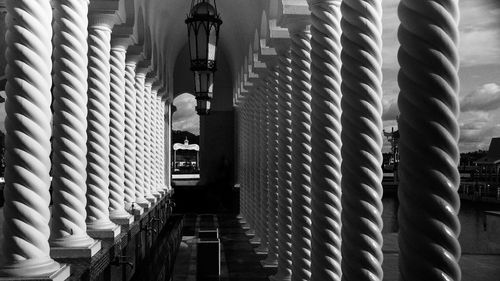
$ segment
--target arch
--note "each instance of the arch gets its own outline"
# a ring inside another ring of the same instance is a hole
[[[149,25],[146,24],[144,27],[144,40],[143,45],[144,55],[146,59],[151,59],[152,55],[152,50],[151,31]]]

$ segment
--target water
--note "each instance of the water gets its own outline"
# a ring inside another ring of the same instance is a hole
[[[485,211],[500,211],[500,204],[476,202],[462,201],[459,215],[459,219],[461,223],[461,233],[459,237],[459,241],[462,247],[462,254],[500,254],[500,217],[486,216]],[[384,210],[382,215],[384,224],[383,233],[396,233],[398,230],[397,215],[397,211],[399,204],[396,194],[386,194],[383,199]]]

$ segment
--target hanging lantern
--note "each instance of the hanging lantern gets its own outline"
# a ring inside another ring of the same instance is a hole
[[[194,73],[195,91],[195,95],[198,102],[197,107],[197,111],[199,115],[208,114],[210,107],[210,101],[213,96],[213,77],[216,70],[216,50],[218,39],[220,26],[222,22],[217,11],[215,0],[212,5],[210,0],[192,0],[191,9],[186,22],[188,29],[188,33],[189,47],[191,59],[191,69]]]

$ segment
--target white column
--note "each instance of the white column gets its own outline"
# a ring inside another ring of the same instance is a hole
[[[341,47],[340,42],[340,0],[312,0],[308,2],[311,12],[311,97],[311,154],[312,158],[311,167],[311,238],[311,281],[340,281],[342,275],[341,270],[341,200],[341,141],[340,137],[341,129],[340,123],[341,113],[340,103],[341,99],[340,82],[341,84],[340,69],[341,65],[340,56]]]
[[[9,278],[38,277],[43,278],[61,270],[61,266],[49,257],[49,225],[50,213],[49,206],[51,131],[51,59],[52,47],[51,43],[52,31],[51,23],[52,11],[49,0],[29,1],[8,0],[6,4],[8,13],[6,18],[7,30],[6,42],[8,55],[6,56],[7,64],[6,73],[7,77],[6,94],[6,160],[4,196],[5,196],[3,231],[2,252],[0,263],[0,276]],[[69,267],[64,267],[58,278],[62,280],[70,276]]]
[[[245,233],[250,236],[257,234],[255,232],[260,219],[258,216],[259,212],[259,208],[258,203],[259,201],[257,189],[258,187],[257,180],[258,174],[256,170],[258,166],[256,163],[257,159],[257,145],[256,143],[258,135],[257,131],[258,117],[256,110],[258,108],[257,104],[257,100],[253,92],[249,94],[248,100],[249,122],[249,150],[248,154],[249,154],[248,160],[249,168],[248,176],[250,201],[250,209],[251,211],[249,217],[250,225],[251,229]],[[256,243],[260,242],[260,237],[255,237],[250,240]]]
[[[173,190],[171,185],[172,165],[172,159],[171,155],[172,147],[171,141],[172,121],[172,103],[167,103],[169,104],[165,104],[164,111],[164,118],[165,122],[163,124],[163,129],[164,135],[163,144],[164,150],[162,155],[164,156],[166,169],[165,174],[165,178],[164,182],[166,187],[168,191],[172,192]]]
[[[279,129],[278,124],[278,80],[278,74],[277,69],[272,69],[268,81],[267,101],[268,123],[267,161],[268,165],[268,215],[267,219],[268,241],[268,257],[263,261],[263,265],[269,267],[277,267],[278,263],[277,257],[278,251],[278,217],[278,157],[279,137],[278,133]]]
[[[110,197],[110,204],[109,208],[111,220],[117,224],[124,225],[130,225],[134,219],[125,209],[124,193],[125,185],[125,83],[126,43],[115,39],[111,48],[110,61],[111,72],[110,73],[110,139]]]
[[[459,129],[457,118],[459,110],[458,46],[458,20],[459,14],[458,1],[430,0],[413,1],[403,0],[398,7],[401,24],[399,30],[400,47],[398,57],[401,68],[398,79],[401,90],[398,101],[400,112],[399,122],[400,144],[399,225],[399,244],[400,248],[399,261],[401,280],[461,280],[461,272],[458,262],[461,252],[458,236],[460,231],[460,223],[458,219],[460,201],[457,191],[460,179],[458,171],[459,151],[458,147]]]
[[[56,0],[54,4],[54,65],[53,112],[52,165],[52,213],[50,243],[51,249],[51,256],[60,258],[69,257],[91,257],[100,250],[101,244],[87,235],[86,216],[86,170],[87,136],[86,132],[87,124],[87,58],[87,22],[88,4],[79,0]]]
[[[148,189],[151,196],[156,197],[156,199],[160,199],[160,194],[157,192],[153,177],[153,169],[152,138],[152,134],[151,136],[152,128],[152,103],[151,101],[153,78],[148,77],[145,82],[144,95],[144,161],[145,181],[145,185]]]
[[[155,198],[151,196],[149,189],[145,186],[145,182],[144,175],[145,177],[144,166],[144,94],[145,74],[145,70],[141,69],[136,71],[135,83],[136,93],[136,114],[135,118],[136,148],[135,153],[136,162],[135,179],[136,189],[138,192],[135,197],[144,198],[148,200],[145,202],[139,203],[142,207],[147,209],[151,207],[151,202],[154,204]]]
[[[343,15],[341,24],[343,28],[342,39],[342,90],[343,94],[342,103],[342,160],[342,204],[343,208],[342,219],[342,270],[343,280],[383,280],[382,262],[383,258],[382,247],[382,185],[382,148],[383,142],[381,133],[382,129],[382,70],[382,58],[381,53],[382,45],[381,0],[343,0],[341,7]]]
[[[278,259],[278,269],[276,274],[270,278],[276,281],[282,281],[291,280],[291,268],[292,264],[291,257],[292,246],[291,242],[292,230],[292,186],[291,188],[292,168],[291,164],[292,158],[292,148],[291,97],[292,88],[291,83],[292,79],[291,72],[291,66],[290,51],[284,51],[279,56],[279,77],[278,114],[279,130],[278,163]]]
[[[310,26],[307,21],[303,21],[297,20],[290,24],[289,29],[291,40],[292,94],[292,105],[291,109],[292,117],[292,199],[293,203],[292,208],[292,280],[297,281],[308,281],[310,277],[311,255],[311,183],[310,179],[311,175],[311,139],[311,121],[310,117],[311,113],[311,109],[310,105],[311,99],[310,68],[311,60],[310,53],[311,49],[310,40],[311,39]]]
[[[154,161],[153,159],[154,182],[156,189],[160,194],[165,195],[164,185],[162,184],[161,177],[163,170],[161,163],[161,144],[160,140],[161,136],[161,122],[164,120],[160,111],[161,102],[158,96],[158,92],[160,87],[157,85],[153,85],[151,98],[152,100],[152,106],[153,112],[152,117],[153,131],[152,129],[153,150],[152,154]]]
[[[125,200],[126,208],[135,215],[140,215],[143,211],[142,206],[148,206],[149,202],[145,200],[143,194],[136,184],[136,179],[135,175],[136,169],[136,131],[136,100],[135,77],[136,62],[130,59],[127,59],[125,76],[126,82],[125,105]]]
[[[257,253],[268,254],[268,230],[267,226],[268,216],[268,179],[267,175],[268,171],[268,165],[267,160],[268,150],[268,131],[267,133],[268,125],[267,100],[267,92],[264,82],[262,86],[256,89],[255,97],[258,101],[258,135],[257,149],[258,153],[258,162],[256,163],[258,171],[258,177],[257,182],[259,197],[259,213],[258,223],[256,229],[257,233],[260,238],[260,246],[254,249]]]
[[[110,137],[110,49],[111,29],[113,25],[114,16],[108,14],[92,13],[89,15],[88,40],[89,47],[88,58],[88,110],[87,119],[88,123],[87,132],[87,188],[87,226],[89,235],[95,238],[115,238],[120,232],[120,228],[109,220],[109,191]]]

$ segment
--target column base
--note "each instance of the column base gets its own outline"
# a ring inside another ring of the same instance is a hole
[[[278,264],[278,260],[274,258],[269,258],[269,257],[264,260],[261,261],[261,265],[265,268],[277,268]]]
[[[254,252],[258,255],[267,255],[268,253],[268,248],[264,246],[262,244],[256,248],[254,248]]]
[[[162,196],[162,194],[157,191],[156,191],[151,194],[155,197],[156,197],[157,201],[159,201]]]
[[[278,273],[274,275],[269,277],[269,280],[272,281],[291,281],[291,275],[286,275],[279,273]]]
[[[250,244],[255,245],[257,245],[261,244],[261,239],[257,236],[253,236],[255,237],[249,240]]]
[[[151,207],[151,202],[145,200],[145,201],[136,202],[136,204],[138,204],[142,209],[143,207],[143,212],[147,212]]]
[[[145,197],[147,201],[148,200],[152,205],[156,204],[157,200],[157,198],[152,195],[149,195]]]
[[[86,247],[50,247],[50,256],[53,258],[90,258],[96,254],[101,248],[101,241],[97,240],[94,240],[94,243]]]
[[[256,235],[255,230],[254,230],[249,227],[249,230],[246,232],[245,233],[246,236],[248,236],[252,237]]]
[[[241,228],[244,230],[250,230],[250,226],[247,224],[245,223],[241,225]]]
[[[118,225],[113,225],[111,228],[107,229],[87,229],[87,232],[90,237],[98,239],[110,239],[114,240],[120,233],[122,228]]]
[[[134,220],[134,216],[130,215],[131,214],[126,213],[126,215],[115,216],[111,217],[110,215],[110,220],[114,223],[120,225],[125,225],[127,226],[132,224]]]
[[[19,265],[8,267],[4,267],[0,269],[0,281],[63,281],[68,279],[71,273],[70,270],[70,266],[65,264],[61,264],[61,265],[54,261],[53,260],[51,264],[49,260],[49,264],[40,266],[40,268]],[[50,267],[60,267],[49,273],[42,273],[36,276],[36,271],[43,270],[42,268],[47,266]],[[33,276],[26,277],[22,277],[23,274],[26,275],[28,274]]]

